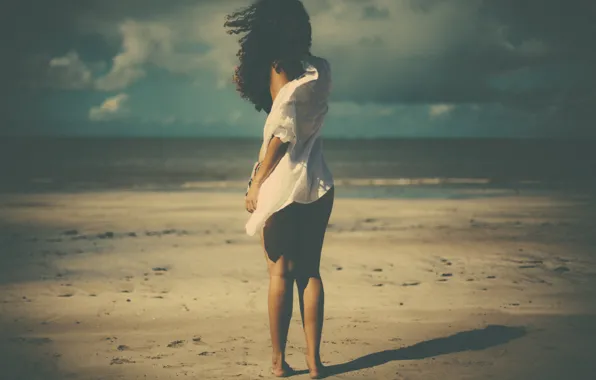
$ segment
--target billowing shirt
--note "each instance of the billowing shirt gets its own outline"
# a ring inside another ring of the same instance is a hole
[[[282,142],[289,142],[287,151],[267,179],[261,184],[256,209],[251,215],[246,225],[246,233],[251,236],[261,229],[270,216],[293,202],[302,203],[311,203],[323,196],[333,185],[333,177],[324,159],[321,132],[323,122],[328,110],[328,100],[331,89],[331,72],[329,62],[322,58],[309,55],[302,60],[305,74],[285,84],[278,92],[264,126],[263,142],[259,156],[259,163],[264,159],[270,140],[274,136],[280,138]]]

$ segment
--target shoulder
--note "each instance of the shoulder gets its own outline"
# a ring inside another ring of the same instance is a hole
[[[310,62],[316,69],[317,73],[317,82],[321,84],[322,86],[327,87],[331,86],[332,78],[331,64],[328,60],[322,57],[313,56]]]
[[[319,69],[325,70],[330,72],[331,70],[331,65],[329,61],[325,58],[318,56],[312,56],[312,60],[317,63],[319,63],[317,65]]]

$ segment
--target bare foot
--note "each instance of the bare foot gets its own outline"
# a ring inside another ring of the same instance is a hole
[[[310,378],[313,379],[320,379],[324,378],[324,370],[325,368],[319,359],[314,366],[307,358],[307,365],[309,372]]]
[[[322,367],[321,367],[314,370],[310,370],[309,368],[309,374],[311,379],[323,379],[324,377],[323,372],[324,368]]]
[[[272,374],[277,377],[285,377],[289,376],[294,373],[294,371],[289,365],[287,362],[283,361],[281,365],[281,366],[274,363],[272,367]]]

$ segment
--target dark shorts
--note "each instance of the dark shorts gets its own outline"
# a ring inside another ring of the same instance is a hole
[[[294,202],[269,217],[265,224],[263,231],[265,249],[270,259],[275,261],[282,255],[289,259],[312,258],[320,258],[324,238],[334,201],[334,187],[331,187],[324,195],[315,202],[304,204]]]

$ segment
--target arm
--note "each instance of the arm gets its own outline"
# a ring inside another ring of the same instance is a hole
[[[253,179],[253,183],[258,186],[260,186],[275,168],[287,150],[289,142],[284,143],[277,137],[273,137],[270,141],[268,146],[266,155],[263,160],[259,169]],[[282,71],[278,73],[273,65],[270,71],[270,90],[272,99],[274,100],[282,87],[289,82],[287,75]]]
[[[262,184],[269,176],[278,164],[281,159],[287,151],[290,142],[284,142],[279,137],[273,136],[269,142],[266,154],[259,169],[252,179],[251,185],[246,196],[245,201],[246,208],[248,212],[252,213],[257,207],[258,194]],[[271,70],[270,88],[272,99],[274,100],[283,86],[289,81],[284,72],[278,73],[273,66]]]
[[[260,187],[262,183],[266,180],[273,171],[281,159],[287,151],[289,143],[284,143],[277,137],[273,137],[270,141],[267,150],[267,152],[259,168],[252,181],[252,185]]]

